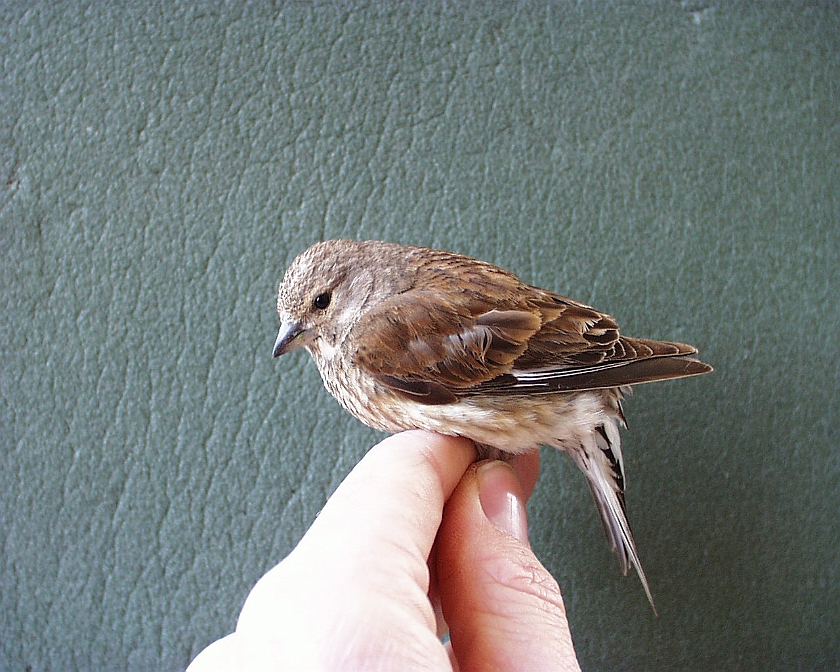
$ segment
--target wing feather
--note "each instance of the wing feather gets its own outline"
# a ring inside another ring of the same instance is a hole
[[[354,363],[373,375],[378,381],[396,393],[427,404],[453,403],[461,396],[548,393],[615,387],[656,380],[695,375],[711,371],[711,367],[691,357],[697,349],[684,344],[623,337],[613,317],[574,300],[521,283],[515,276],[493,266],[481,264],[479,272],[461,256],[443,254],[425,277],[416,278],[411,289],[390,297],[366,312],[354,329],[359,346],[354,355]]]
[[[540,329],[542,322],[538,314],[516,309],[497,310],[486,302],[471,302],[458,305],[440,300],[438,293],[414,291],[409,298],[404,294],[385,301],[382,305],[368,312],[356,327],[361,345],[355,352],[354,362],[373,374],[415,382],[428,382],[443,385],[456,393],[493,379],[512,369],[514,363],[526,349],[529,338]]]

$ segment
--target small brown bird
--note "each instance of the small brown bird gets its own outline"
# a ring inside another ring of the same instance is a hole
[[[487,455],[520,454],[546,444],[567,452],[586,476],[612,549],[617,553],[624,575],[633,564],[653,607],[653,601],[626,515],[624,496],[624,470],[618,426],[626,426],[620,400],[632,384],[711,372],[712,367],[690,356],[698,351],[690,345],[621,336],[613,318],[582,303],[527,284],[499,267],[451,252],[372,241],[330,240],[313,245],[293,261],[279,287],[277,309],[282,323],[272,352],[275,357],[304,346],[316,363],[327,390],[352,414],[368,426],[391,433],[416,428],[473,439]]]

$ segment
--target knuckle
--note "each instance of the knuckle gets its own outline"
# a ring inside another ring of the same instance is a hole
[[[536,599],[543,607],[553,611],[558,610],[565,613],[560,589],[558,583],[533,554],[523,548],[519,553],[489,567],[492,580],[504,587],[517,593]]]

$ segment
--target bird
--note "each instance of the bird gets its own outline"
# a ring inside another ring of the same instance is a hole
[[[627,425],[621,402],[633,384],[705,374],[713,368],[695,357],[698,349],[686,344],[622,336],[614,318],[585,304],[521,281],[516,275],[495,265],[453,252],[379,241],[327,240],[313,245],[293,259],[279,286],[277,304],[280,327],[272,350],[273,358],[304,347],[314,360],[327,390],[357,419],[376,430],[394,433],[411,428],[473,439],[481,456],[503,458],[550,446],[565,452],[582,471],[588,483],[611,549],[617,554],[623,575],[633,566],[655,614],[656,608],[628,520],[625,502],[625,473],[619,429]]]

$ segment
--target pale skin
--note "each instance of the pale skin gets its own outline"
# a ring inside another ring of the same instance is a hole
[[[496,461],[475,464],[476,450],[471,441],[412,430],[391,437],[371,449],[335,492],[297,547],[254,586],[244,605],[234,633],[208,646],[192,663],[188,672],[220,670],[509,670],[579,671],[559,586],[529,548],[525,504],[534,487],[539,468],[538,452],[516,457],[511,464]],[[449,628],[452,642],[443,645],[439,636]]]

